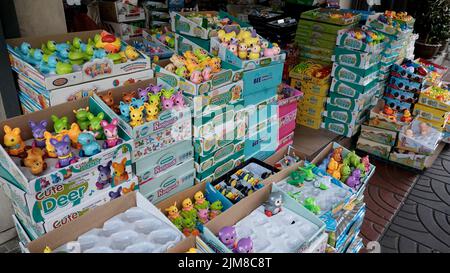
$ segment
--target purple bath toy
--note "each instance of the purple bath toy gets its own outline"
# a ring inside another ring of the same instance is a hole
[[[97,189],[100,190],[101,190],[108,186],[111,182],[112,181],[111,170],[112,161],[109,161],[106,166],[99,165],[98,167],[99,175],[98,180],[96,184]]]
[[[63,168],[68,166],[78,161],[77,157],[73,155],[70,145],[72,144],[68,135],[64,135],[64,136],[60,142],[56,139],[52,138],[50,139],[50,143],[55,147],[56,153],[58,157],[58,161],[56,165],[56,168]]]
[[[253,242],[250,237],[246,237],[248,238],[243,238],[239,240],[236,247],[233,252],[238,253],[253,253]]]
[[[179,92],[175,93],[173,97],[174,105],[179,107],[183,107],[185,106],[185,102],[181,91],[177,91]]]
[[[347,179],[346,184],[350,187],[354,189],[356,189],[359,184],[360,184],[361,170],[359,169],[355,169],[350,177]]]
[[[219,231],[219,237],[220,241],[224,244],[230,249],[234,249],[234,245],[236,240],[236,231],[234,227],[232,226],[226,226]]]
[[[38,123],[34,123],[36,122],[30,120],[29,123],[34,139],[32,146],[32,147],[45,148],[46,146],[44,134],[46,132],[46,128],[48,123],[46,120],[43,120]]]

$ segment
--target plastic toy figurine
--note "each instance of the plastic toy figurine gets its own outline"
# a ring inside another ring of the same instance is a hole
[[[50,142],[50,140],[53,136],[51,133],[46,131],[45,133],[44,131],[44,137],[46,141],[46,145],[45,149],[48,157],[52,158],[56,158],[57,157],[55,148],[54,147]],[[58,139],[62,139],[62,137],[58,138],[59,137],[55,137]]]
[[[120,117],[127,122],[131,121],[130,120],[130,108],[129,104],[125,103],[122,100],[119,105]]]
[[[359,185],[360,183],[361,173],[360,169],[355,169],[350,177],[346,180],[346,184],[350,187],[354,189],[356,189]]]
[[[60,133],[63,131],[64,131],[68,130],[69,126],[68,122],[68,118],[64,116],[60,118],[59,118],[55,115],[51,115],[51,118],[54,123],[54,130],[56,133]]]
[[[238,49],[238,57],[243,60],[246,60],[248,55],[248,48],[246,44],[244,43],[240,43]]]
[[[109,196],[111,199],[112,200],[116,199],[120,197],[121,197],[122,187],[120,187],[117,189],[118,190],[114,192],[114,191],[109,192]]]
[[[133,106],[135,108],[141,108],[139,107],[143,106],[147,99],[143,98],[138,99],[134,98],[132,98],[130,106]]]
[[[179,91],[173,95],[174,106],[179,107],[185,107],[185,103],[184,98],[181,91]]]
[[[99,165],[97,168],[99,172],[99,176],[97,182],[96,181],[96,186],[98,190],[101,190],[107,187],[111,184],[112,180],[111,171],[112,161],[109,161],[106,166]]]
[[[421,122],[419,125],[419,128],[421,136],[425,136],[429,135],[430,130],[430,126],[426,123],[425,122]]]
[[[238,241],[233,251],[235,253],[253,253],[253,242],[251,238],[249,237],[245,238],[243,238]]]
[[[210,68],[211,66],[211,72],[213,73],[217,73],[221,71],[221,59],[217,57],[213,57],[213,59],[212,57],[209,63]]]
[[[161,92],[161,97],[163,98],[170,99],[172,98],[175,92],[173,88],[169,88],[171,89],[161,89],[160,94]]]
[[[361,161],[364,165],[365,167],[365,171],[367,175],[370,171],[370,162],[369,155],[364,156],[361,160]]]
[[[313,170],[316,166],[314,164],[310,164],[307,166],[303,167],[299,167],[299,169],[305,176],[305,180],[308,181],[313,181],[316,177],[316,176],[313,172]]]
[[[112,165],[112,166],[114,170],[114,185],[116,186],[128,180],[129,178],[128,172],[126,170],[126,166],[127,158],[123,158],[121,162],[119,163],[114,162]]]
[[[161,94],[162,93],[156,94],[150,94],[149,92],[148,97],[149,97],[148,102],[149,104],[154,106],[159,107],[161,99],[160,100]]]
[[[30,168],[30,172],[34,175],[38,175],[45,171],[47,167],[47,165],[43,158],[45,154],[45,152],[41,149],[37,147],[33,147],[27,151],[27,157],[23,159],[24,166]]]
[[[58,139],[52,138],[50,139],[50,143],[54,146],[58,158],[58,162],[56,164],[56,168],[63,168],[75,163],[79,160],[78,159],[77,157],[73,155],[70,145],[71,143],[70,139],[68,135],[64,135],[61,141],[56,140]]]
[[[182,220],[183,226],[182,231],[185,236],[190,236],[190,235],[194,236],[198,236],[200,233],[195,227],[196,223],[195,222],[192,218],[182,218]]]
[[[264,204],[264,213],[269,217],[271,217],[281,212],[283,203],[283,198],[282,193],[278,192],[272,192],[269,197],[269,198]]]
[[[396,122],[397,118],[396,119],[396,114],[395,110],[394,110],[390,107],[387,105],[385,105],[383,110],[383,114],[387,116],[391,121]]]
[[[290,179],[286,182],[289,184],[295,186],[300,187],[304,185],[305,178],[305,174],[298,171],[293,171],[290,175]]]
[[[97,140],[101,140],[105,139],[104,132],[103,134],[103,129],[101,125],[101,121],[102,121],[104,117],[104,113],[102,112],[101,112],[96,116],[91,113],[88,114],[88,118],[90,123],[89,128],[89,130],[95,133],[96,137]]]
[[[234,55],[238,55],[238,44],[237,46],[236,41],[232,41],[228,46],[228,50],[232,52]]]
[[[117,118],[113,118],[110,124],[105,120],[101,120],[101,125],[103,128],[104,134],[106,138],[105,142],[103,144],[103,148],[106,149],[114,147],[122,143],[122,141],[118,136],[118,129],[117,127],[119,122]]]
[[[69,74],[73,72],[73,68],[71,64],[61,62],[57,62],[55,71],[57,75],[64,75]]]
[[[143,116],[144,106],[142,105],[141,107],[137,108],[135,108],[132,106],[129,107],[130,113],[130,123],[129,121],[130,126],[135,127],[139,126],[143,124]]]
[[[333,175],[334,172],[338,170],[339,170],[339,163],[332,157],[331,156],[330,161],[327,167],[327,173],[331,175]]]
[[[82,147],[80,151],[79,152],[80,157],[89,157],[97,154],[101,152],[101,148],[99,144],[97,143],[95,134],[91,132],[83,132],[85,133],[81,133],[78,137],[78,141]]]
[[[29,123],[30,128],[32,132],[34,140],[32,146],[32,147],[45,148],[45,140],[44,133],[46,132],[46,128],[48,124],[49,123],[45,120],[40,121],[39,123],[35,123],[35,122],[30,120]]]
[[[139,58],[139,54],[136,50],[136,49],[131,46],[127,45],[129,46],[126,46],[125,50],[125,54],[127,58],[133,61]]]
[[[183,57],[176,54],[173,54],[171,58],[170,57],[170,61],[178,68],[186,66],[185,65],[186,59]]]
[[[150,92],[154,94],[159,94],[162,90],[162,85],[151,85]]]
[[[209,208],[210,204],[209,202],[204,196],[203,192],[199,191],[194,195],[195,204],[194,206],[197,210]]]
[[[203,81],[207,81],[211,79],[212,77],[212,68],[210,66],[206,66],[203,70],[202,73]]]
[[[203,82],[203,79],[201,71],[197,70],[195,70],[191,73],[190,80],[190,81],[194,83],[195,84],[199,84]]]
[[[221,201],[220,200],[216,200],[218,201],[213,202],[210,207],[209,219],[211,219],[211,220],[218,216],[220,214],[221,214],[223,209],[223,205]]]
[[[183,78],[187,78],[189,74],[189,73],[188,69],[184,66],[181,66],[177,68],[176,67],[175,74],[178,76]]]
[[[197,219],[197,212],[193,205],[192,200],[189,198],[187,198],[183,200],[182,205],[182,209],[181,213],[182,217],[186,218],[190,218]]]
[[[202,209],[198,210],[198,221],[203,224],[206,224],[209,220],[209,210],[207,207],[206,209]]]
[[[100,36],[99,38],[96,34],[95,43],[96,41],[95,47],[98,48],[102,48],[106,50],[106,52],[111,53],[118,53],[121,47],[121,40],[113,35],[105,31],[104,31],[98,36]]]
[[[236,233],[236,229],[232,226],[224,226],[219,232],[218,236],[220,241],[231,250],[234,249],[235,244],[237,235]]]
[[[345,164],[343,164],[341,168],[341,181],[345,182],[350,177],[351,173],[351,169],[349,165]]]
[[[313,213],[317,215],[320,214],[321,208],[316,204],[316,200],[314,198],[310,197],[304,200],[303,205],[304,207]]]
[[[76,149],[80,149],[81,148],[81,144],[79,144],[78,139],[78,138],[81,133],[81,131],[79,125],[76,123],[72,123],[70,129],[71,130],[68,130],[67,134],[69,137],[71,141],[72,147]]]
[[[4,144],[6,148],[7,153],[11,156],[20,156],[24,154],[26,146],[24,141],[22,140],[20,128],[16,128],[12,129],[7,125],[5,125],[4,128],[5,135],[4,136]]]
[[[77,122],[79,126],[82,131],[86,130],[89,128],[90,122],[88,118],[89,111],[89,107],[85,107],[87,108],[82,108],[73,111],[76,117]]]
[[[407,109],[405,109],[403,113],[403,116],[401,118],[401,122],[403,122],[408,123],[412,121],[412,116],[409,110]]]
[[[339,148],[334,149],[332,156],[334,160],[338,163],[342,163],[342,156],[343,148],[341,147],[337,147]]]
[[[136,92],[134,91],[126,93],[124,93],[126,92],[122,93],[122,101],[127,104],[130,104],[131,103],[133,98],[136,96]]]
[[[115,106],[114,98],[111,91],[108,91],[106,94],[100,95],[99,96],[103,101],[106,105],[116,112],[118,111],[116,104]]]
[[[148,102],[148,94],[151,90],[151,88],[150,87],[143,89],[139,88],[138,91],[138,95],[139,99],[143,99],[145,101],[143,102]]]
[[[163,68],[166,70],[172,73],[175,73],[177,68],[174,64],[170,63],[168,64]]]
[[[158,107],[152,104],[145,103],[144,105],[146,116],[146,121],[149,122],[158,119],[159,109]]]
[[[174,106],[174,102],[173,97],[171,98],[167,98],[163,96],[161,97],[161,101],[162,109],[165,110],[171,110]]]
[[[173,205],[168,208],[167,208],[164,210],[168,213],[167,217],[172,221],[174,219],[181,217],[177,207],[177,203],[175,202]]]
[[[250,49],[250,53],[248,55],[248,59],[253,60],[259,59],[260,57],[260,53],[261,49],[259,45],[257,44],[253,44],[251,48]]]

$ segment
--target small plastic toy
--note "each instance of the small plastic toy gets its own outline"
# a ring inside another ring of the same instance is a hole
[[[195,228],[195,221],[191,218],[182,218],[182,225],[183,223],[182,231],[185,236],[197,236],[201,233]]]
[[[146,116],[146,121],[149,122],[158,119],[159,109],[158,107],[152,104],[145,103],[144,105]]]
[[[206,209],[209,208],[210,204],[206,199],[204,196],[203,192],[199,191],[194,195],[195,204],[194,207],[198,210],[202,209]]]
[[[139,107],[143,106],[147,99],[143,98],[138,99],[134,98],[132,98],[130,106],[133,106],[135,108],[141,108]]]
[[[112,161],[109,161],[106,166],[99,165],[97,168],[99,172],[99,176],[97,182],[96,181],[96,186],[98,190],[101,190],[107,187],[111,184],[112,180],[111,171]]]
[[[369,155],[367,155],[365,156],[361,159],[362,164],[363,163],[365,167],[365,172],[368,173],[370,172],[370,160]]]
[[[82,147],[80,151],[79,152],[80,157],[88,157],[92,156],[101,152],[101,148],[99,144],[97,143],[95,134],[91,132],[82,132],[78,137],[78,141]]]
[[[282,194],[281,192],[272,192],[269,197],[269,198],[264,204],[264,213],[269,217],[271,217],[281,212],[283,203],[283,199]]]
[[[208,65],[203,69],[202,73],[202,77],[204,81],[207,81],[211,79],[212,77],[212,68]]]
[[[7,153],[11,156],[20,156],[24,154],[26,146],[24,141],[22,140],[20,128],[16,128],[12,129],[7,125],[5,125],[4,128],[5,135],[4,136],[4,143]]]
[[[79,126],[82,131],[86,130],[89,128],[90,122],[88,118],[89,111],[89,107],[85,107],[87,108],[82,108],[73,111],[76,117],[77,122]]]
[[[78,158],[77,157],[73,155],[70,145],[71,143],[70,139],[68,135],[64,135],[61,141],[56,140],[58,139],[52,138],[50,139],[50,143],[52,144],[55,149],[58,159],[58,161],[55,166],[57,168],[63,168],[69,166],[69,165],[77,162]]]
[[[220,241],[231,250],[234,249],[236,239],[237,236],[235,227],[231,226],[224,226],[219,232],[218,236]]]
[[[223,205],[221,201],[220,200],[216,200],[218,201],[213,202],[210,207],[209,219],[211,219],[211,220],[218,216],[220,214],[221,214],[223,209]]]
[[[103,134],[103,129],[101,125],[101,121],[102,121],[104,117],[104,113],[102,112],[101,112],[97,114],[97,116],[91,113],[88,114],[88,118],[90,123],[89,128],[89,130],[95,133],[96,137],[97,140],[101,140],[105,139],[104,132]]]
[[[360,182],[361,174],[361,170],[359,169],[355,169],[350,177],[346,180],[346,184],[350,187],[354,189],[355,189],[359,186]]]
[[[183,96],[181,91],[179,91],[173,95],[174,106],[179,107],[184,107],[185,105],[184,97]]]
[[[49,123],[45,120],[40,121],[39,123],[35,123],[35,122],[30,120],[29,123],[30,128],[32,132],[34,140],[32,146],[32,147],[45,148],[45,140],[44,133],[46,132],[46,128],[48,124]]]
[[[143,115],[144,107],[143,105],[138,108],[132,107],[134,106],[129,106],[130,116],[130,120],[129,124],[133,127],[135,127],[139,126],[143,124]]]
[[[310,197],[304,200],[303,206],[307,209],[313,213],[317,215],[320,214],[321,208],[316,204],[316,200],[314,198]]]
[[[119,105],[120,117],[127,122],[131,121],[130,120],[130,108],[129,104],[125,103],[126,102],[121,101]]]
[[[351,169],[349,165],[345,164],[343,164],[341,170],[341,181],[348,181],[346,180],[350,177],[351,173]]]
[[[304,175],[306,181],[312,181],[314,180],[316,176],[313,172],[313,170],[316,166],[314,164],[310,164],[304,167],[299,167],[299,169]]]
[[[67,131],[67,135],[68,135],[71,141],[72,145],[72,147],[76,149],[80,149],[81,147],[81,143],[80,145],[78,141],[78,137],[81,133],[81,131],[79,125],[76,123],[72,123],[70,128],[71,129]]]
[[[234,248],[233,252],[238,253],[253,253],[253,242],[251,238],[249,237],[245,238],[243,238],[238,241],[235,248]]]
[[[131,46],[127,45],[129,46],[126,46],[125,50],[125,54],[127,58],[131,60],[135,60],[139,58],[139,54],[136,50],[136,49]]]
[[[51,118],[54,124],[54,131],[57,133],[61,133],[62,131],[66,131],[69,129],[68,118],[64,116],[60,118],[59,118],[55,115],[51,115]]]
[[[253,60],[255,60],[260,58],[260,54],[261,48],[258,44],[253,44],[250,49],[250,53],[248,55],[248,59]]]
[[[30,172],[34,175],[38,175],[45,171],[47,169],[47,165],[43,158],[45,154],[45,153],[42,149],[37,147],[33,147],[27,151],[27,157],[23,159],[24,166],[30,168]]]
[[[101,120],[101,125],[103,128],[104,134],[106,138],[105,142],[103,144],[103,148],[105,149],[114,147],[122,143],[122,141],[118,136],[118,130],[117,128],[119,121],[117,118],[113,118],[110,124],[105,120]]]
[[[121,197],[122,187],[120,187],[115,191],[111,191],[109,192],[109,196],[111,199],[112,200],[116,199],[120,197]]]
[[[169,110],[173,108],[174,106],[174,102],[173,97],[169,98],[167,98],[163,96],[161,97],[161,101],[162,109],[165,110]]]
[[[209,209],[207,208],[205,209],[199,209],[197,214],[198,216],[198,221],[203,224],[206,224],[209,220]]]
[[[111,91],[108,91],[107,93],[103,95],[99,95],[99,96],[103,101],[109,107],[116,112],[118,111],[117,105],[115,105],[114,98]]]
[[[161,93],[155,94],[151,94],[149,92],[148,96],[149,97],[148,99],[148,103],[151,105],[155,105],[153,106],[159,107],[161,101],[160,96],[161,98]]]
[[[190,79],[190,81],[196,84],[199,84],[203,82],[203,79],[202,72],[198,70],[194,70],[191,74]]]
[[[143,89],[139,88],[138,91],[138,96],[139,98],[144,100],[144,102],[148,102],[148,94],[151,90],[151,87],[150,87]]]
[[[114,170],[114,185],[116,186],[128,180],[129,178],[128,172],[126,170],[126,163],[128,159],[124,157],[120,163],[113,162],[112,166]]]
[[[134,91],[133,91],[126,93],[127,92],[122,93],[122,101],[127,104],[130,104],[131,103],[133,98],[135,98],[136,94],[136,92]]]
[[[196,220],[197,218],[197,212],[193,205],[192,200],[189,198],[187,198],[182,201],[182,207],[181,216],[185,218],[192,218]]]
[[[154,94],[159,94],[162,90],[162,85],[151,85],[150,88],[150,92]]]

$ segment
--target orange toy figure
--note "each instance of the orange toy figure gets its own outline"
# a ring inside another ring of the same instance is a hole
[[[385,105],[383,111],[383,112],[391,121],[395,122],[397,121],[396,116],[396,111],[392,109],[392,108],[387,105]]]
[[[121,39],[105,31],[103,31],[100,35],[100,40],[99,38],[96,42],[96,48],[102,48],[108,53],[117,53],[120,51],[121,45]]]
[[[99,95],[99,96],[107,106],[111,108],[111,109],[117,113],[119,110],[118,106],[115,103],[114,98],[111,91],[108,91],[107,93],[103,95]]]
[[[338,163],[342,163],[342,156],[343,148],[341,147],[339,147],[335,149],[332,156],[334,160]]]
[[[136,94],[136,92],[134,91],[126,93],[124,91],[122,94],[122,98],[123,102],[124,102],[128,104],[130,104],[133,98],[135,98]]]
[[[30,168],[30,172],[34,175],[38,175],[45,171],[47,167],[47,165],[43,158],[44,154],[45,154],[43,150],[39,148],[35,147],[27,151],[27,156],[23,161],[24,166]]]
[[[408,123],[412,121],[412,116],[409,110],[407,109],[405,109],[403,113],[403,117],[402,115],[401,120],[402,122],[406,122]]]
[[[210,71],[213,73],[217,73],[221,71],[221,59],[217,57],[212,57],[214,58],[211,58],[210,62],[210,66],[212,70]]]
[[[49,132],[44,132],[44,137],[46,141],[46,152],[48,157],[53,158],[57,158],[56,150],[55,150],[54,146],[50,143],[50,139],[54,138],[58,140],[59,141],[61,141],[64,135],[68,134],[68,131],[65,130],[55,136],[54,136]]]
[[[25,143],[22,139],[21,136],[21,132],[20,128],[15,128],[13,129],[7,125],[5,125],[4,128],[5,135],[4,136],[4,144],[6,147],[7,153],[12,156],[17,156],[22,155],[25,151]]]
[[[115,162],[112,165],[112,166],[114,170],[114,182],[115,186],[116,186],[128,180],[128,174],[126,170],[126,166],[127,158],[123,158],[120,164]]]
[[[331,175],[332,175],[337,171],[339,170],[339,163],[332,157],[330,160],[330,161],[327,168],[327,173]]]
[[[70,130],[67,133],[71,141],[72,145],[73,148],[77,149],[81,149],[81,145],[78,141],[78,136],[80,135],[81,131],[79,125],[76,123],[72,123],[71,126]]]

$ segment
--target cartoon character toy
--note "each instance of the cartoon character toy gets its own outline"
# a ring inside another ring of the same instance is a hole
[[[102,121],[104,117],[104,113],[102,112],[101,112],[96,116],[91,113],[88,114],[88,118],[90,123],[89,128],[89,130],[95,133],[96,137],[97,140],[101,140],[105,139],[105,135],[104,135],[102,126],[101,125],[101,121]]]
[[[219,232],[218,236],[220,241],[226,246],[230,249],[234,249],[236,238],[237,237],[236,230],[233,226],[224,226]]]
[[[7,125],[5,125],[4,128],[5,135],[4,136],[4,144],[6,148],[7,153],[11,156],[18,156],[22,155],[25,151],[26,146],[24,141],[22,140],[20,128],[16,128],[12,129]]]
[[[57,162],[55,167],[58,168],[63,168],[75,163],[79,160],[78,159],[77,157],[73,155],[70,145],[71,143],[70,139],[68,135],[64,135],[61,141],[56,140],[58,139],[52,138],[50,139],[50,143],[52,144],[55,149],[58,158],[58,162]]]
[[[209,217],[211,220],[218,216],[218,215],[222,213],[223,207],[223,205],[221,201],[219,199],[211,204],[210,209]]]
[[[129,104],[125,103],[126,102],[121,101],[119,105],[120,117],[127,122],[131,121],[130,120],[130,108]]]
[[[27,157],[23,160],[24,166],[30,168],[30,172],[34,175],[38,175],[45,171],[47,167],[47,165],[43,158],[44,154],[45,154],[43,150],[42,149],[37,147],[33,147],[27,151]]]
[[[182,201],[182,209],[181,213],[182,217],[186,218],[190,218],[197,219],[197,212],[193,205],[192,200],[189,198],[187,198]]]
[[[127,104],[130,104],[132,100],[136,95],[136,92],[134,91],[126,93],[124,93],[126,92],[122,93],[122,101]]]
[[[38,123],[35,122],[30,120],[29,123],[30,128],[32,132],[34,140],[32,146],[32,147],[45,148],[45,140],[44,133],[46,132],[46,128],[48,124],[47,120],[43,120]]]
[[[89,111],[89,107],[85,107],[87,108],[81,108],[77,110],[74,110],[73,113],[75,114],[77,122],[79,126],[82,131],[87,130],[90,124],[90,122],[88,118]]]
[[[105,120],[101,120],[101,125],[103,128],[104,133],[106,137],[106,139],[104,143],[103,144],[103,148],[105,149],[114,147],[122,143],[122,140],[119,138],[118,133],[118,128],[117,128],[119,121],[117,118],[113,118],[110,124]]]
[[[119,163],[114,162],[112,165],[114,170],[114,183],[116,186],[128,180],[129,176],[127,171],[126,170],[126,166],[127,158],[123,158],[121,162]]]
[[[283,198],[281,192],[272,192],[269,197],[269,198],[264,204],[264,210],[265,214],[269,217],[273,216],[281,212],[283,203]]]
[[[132,106],[129,107],[130,113],[130,120],[131,120],[129,124],[133,127],[135,127],[139,126],[143,124],[143,117],[144,105],[143,105],[138,108],[136,108]]]
[[[55,115],[51,115],[51,118],[54,124],[54,130],[56,133],[60,133],[63,131],[64,131],[68,130],[69,126],[68,122],[68,118],[64,116],[64,117],[59,118]]]
[[[209,210],[207,207],[206,209],[202,209],[198,210],[198,221],[203,224],[206,224],[209,220]]]
[[[197,210],[209,208],[210,204],[206,199],[204,196],[203,192],[199,191],[195,193],[194,198],[195,202],[195,206],[194,206]]]
[[[233,251],[233,252],[238,253],[253,253],[253,242],[251,238],[249,237],[245,238],[243,238],[238,241],[236,246]]]
[[[79,151],[79,155],[82,157],[89,157],[97,154],[101,152],[101,148],[99,144],[97,143],[95,134],[89,131],[81,133],[78,137],[78,141],[82,147],[83,148]]]
[[[81,149],[81,145],[78,141],[78,137],[81,133],[81,130],[78,124],[76,123],[72,123],[70,129],[71,130],[68,130],[67,134],[71,140],[72,146],[73,148],[77,149]]]
[[[182,230],[183,222],[183,218],[181,217],[175,202],[173,205],[165,209],[165,210],[168,214],[167,216],[170,221],[179,229]]]
[[[96,183],[96,186],[98,190],[101,190],[105,188],[109,185],[111,184],[112,180],[111,171],[112,161],[109,161],[106,166],[99,165],[98,167],[99,175],[98,179]]]

